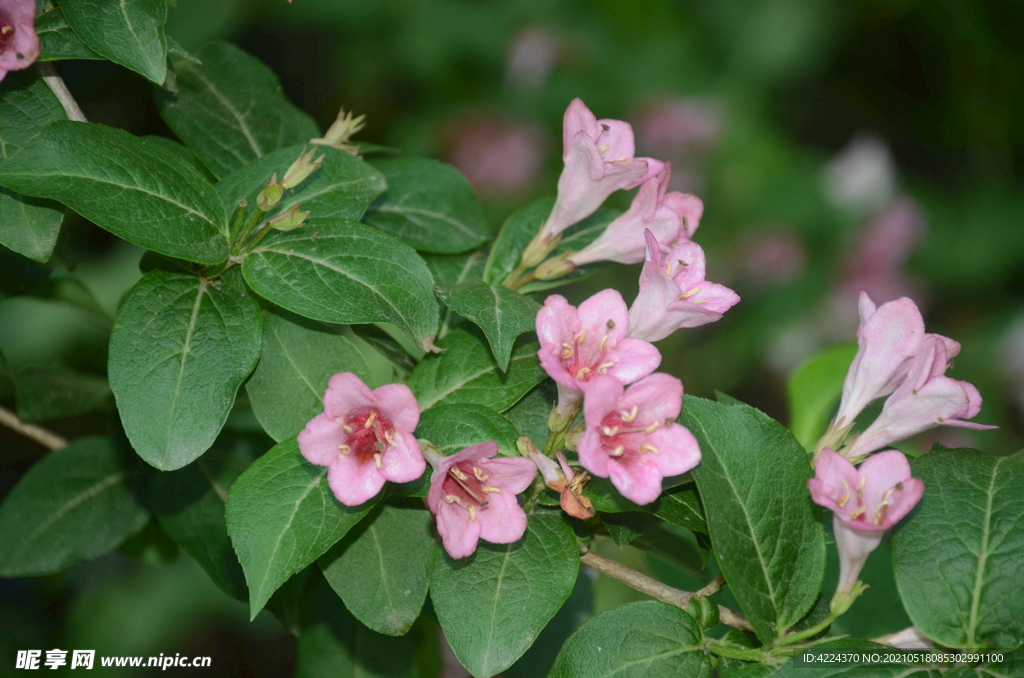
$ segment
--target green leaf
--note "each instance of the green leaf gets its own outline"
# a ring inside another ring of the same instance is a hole
[[[245,199],[249,202],[249,214],[255,210],[256,197],[274,173],[281,180],[292,163],[311,148],[316,149],[316,157],[323,157],[321,167],[297,187],[285,192],[279,206],[270,211],[262,223],[296,205],[301,205],[302,210],[310,212],[304,228],[314,231],[324,220],[345,219],[358,221],[372,201],[386,189],[384,178],[372,166],[346,153],[327,146],[297,145],[274,151],[224,177],[215,187],[227,214],[235,214],[240,200]]]
[[[436,285],[435,289],[439,298],[452,310],[473,322],[483,330],[496,360],[503,371],[507,371],[513,346],[518,336],[534,329],[537,313],[541,307],[537,302],[505,287],[494,287],[479,280],[455,285]]]
[[[518,433],[513,425],[504,417],[493,409],[481,405],[471,404],[440,404],[422,413],[416,433],[418,438],[427,440],[439,447],[442,453],[450,456],[471,445],[491,441],[498,443],[499,453],[506,456],[518,456],[516,444]]]
[[[116,3],[105,0],[60,0],[59,4],[69,25],[86,46],[109,60],[137,72],[158,85],[162,85],[166,77],[167,65],[166,53],[167,49],[164,27],[167,17],[167,0],[122,0]]]
[[[437,550],[430,579],[430,592],[436,614],[448,641],[461,663],[477,678],[494,676],[512,665],[532,644],[547,623],[561,607],[574,587],[578,570],[578,550],[573,532],[560,517],[552,514],[532,514],[523,539],[510,545],[498,545],[481,542],[475,554],[462,560],[453,560],[441,549]]]
[[[321,135],[311,118],[288,102],[282,94],[280,84],[273,72],[262,63],[236,46],[223,42],[212,42],[199,49],[195,55],[203,64],[184,61],[175,64],[178,91],[175,95],[157,89],[156,98],[161,116],[178,137],[196,154],[216,177],[222,178],[239,168],[277,149],[303,143]]]
[[[787,392],[792,433],[807,450],[811,450],[824,432],[833,408],[839,400],[846,375],[857,349],[857,343],[849,342],[820,352],[804,363],[788,381]]]
[[[422,674],[415,672],[413,662],[418,640],[411,634],[397,638],[376,633],[367,628],[353,617],[323,579],[319,577],[306,594],[307,606],[298,640],[298,654],[295,678],[419,678]],[[432,639],[420,639],[423,648],[437,641]]]
[[[516,427],[520,434],[528,437],[541,449],[549,434],[548,417],[557,399],[557,392],[553,380],[546,380],[533,389],[513,406],[504,412],[504,416]]]
[[[791,659],[774,673],[770,674],[773,678],[937,678],[941,675],[938,670],[930,671],[925,667],[920,667],[919,671],[912,668],[913,664],[902,661],[884,664],[877,661],[859,661],[866,654],[901,654],[890,646],[874,643],[870,641],[851,638],[845,638],[824,643],[807,650],[804,654],[810,654],[816,658],[834,656],[838,653],[858,654],[858,661],[849,661],[838,664],[831,662],[820,664],[797,656]],[[734,674],[746,678],[746,673]]]
[[[476,250],[469,253],[458,255],[446,255],[425,253],[421,254],[436,284],[455,285],[468,281],[481,280],[487,256],[486,251]]]
[[[703,650],[702,633],[695,619],[681,609],[657,601],[645,601],[624,605],[592,618],[570,637],[559,654],[548,678],[647,678],[677,676],[691,678],[708,678],[711,674],[710,658]]]
[[[517,265],[526,246],[539,231],[542,223],[550,213],[554,203],[554,198],[543,198],[523,208],[509,217],[503,226],[492,248],[484,273],[484,281],[493,285],[501,285]],[[602,206],[592,215],[566,230],[558,247],[553,251],[552,256],[571,250],[579,251],[596,239],[615,218],[622,213]],[[604,266],[601,262],[581,267],[565,277],[550,281],[534,281],[518,289],[523,294],[549,289],[580,279]]]
[[[279,309],[270,309],[263,312],[262,350],[259,362],[246,386],[253,412],[265,431],[277,442],[297,435],[311,419],[323,411],[323,398],[330,377],[339,372],[353,372],[365,382],[369,381],[369,369],[359,350],[347,339],[336,331],[320,323],[308,320]]]
[[[335,499],[327,484],[327,468],[312,465],[303,458],[293,438],[275,446],[245,471],[231,487],[227,504],[227,529],[244,573],[249,590],[251,615],[253,619],[277,588],[293,575],[320,557],[366,515],[375,504],[376,498],[358,507],[346,507]]]
[[[502,372],[481,338],[457,327],[437,343],[445,353],[425,357],[410,376],[408,384],[417,396],[422,410],[427,410],[439,403],[471,403],[481,404],[500,412],[506,410],[545,378],[536,355],[538,348],[537,342],[521,343],[513,351],[508,371]]]
[[[427,593],[429,567],[436,547],[431,513],[422,509],[402,508],[395,506],[383,506],[364,523],[365,528],[351,531],[345,539],[320,558],[320,567],[326,579],[359,621],[378,633],[394,636],[404,635],[419,615]]]
[[[225,221],[224,212],[213,188],[195,169],[164,148],[123,131],[101,125],[59,120],[47,126],[0,165],[0,184],[25,194],[60,201],[101,227],[130,242],[166,255],[201,263],[217,263],[227,257],[227,243],[221,234]]]
[[[407,373],[411,372],[418,362],[402,345],[389,334],[375,325],[367,324],[357,324],[349,326],[354,335],[363,341],[371,348],[390,362],[395,367]]]
[[[676,525],[683,527],[695,532],[707,533],[708,529],[700,499],[692,486],[667,487],[655,502],[645,505],[638,505],[622,496],[609,480],[602,478],[592,478],[584,487],[583,493],[592,501],[595,508],[603,513],[611,513],[631,511],[642,511],[653,514]]]
[[[103,408],[108,402],[110,391],[106,379],[59,367],[27,366],[18,370],[14,376],[17,393],[17,411],[20,418],[27,421],[42,421],[75,416]]]
[[[28,471],[5,498],[0,510],[0,542],[5,546],[0,552],[0,577],[17,577],[50,574],[69,566],[101,555],[115,548],[128,537],[143,528],[149,519],[149,514],[140,504],[132,485],[136,472],[105,438],[81,438],[63,449],[50,453]]]
[[[239,386],[255,365],[260,351],[260,320],[258,306],[245,291],[223,282],[210,283],[194,276],[156,270],[145,275],[126,296],[118,315],[111,335],[108,374],[125,432],[139,456],[160,470],[181,469],[211,447],[227,418]]]
[[[824,530],[808,496],[807,479],[812,475],[806,452],[785,428],[754,408],[743,405],[727,405],[687,395],[682,420],[699,441],[703,461],[692,471],[703,501],[709,530],[719,563],[731,591],[750,620],[760,640],[771,643],[808,611],[821,590],[825,561]]]
[[[959,648],[1015,648],[1024,643],[1024,568],[1020,567],[1024,554],[1024,452],[1002,458],[967,449],[939,450],[927,454],[912,462],[912,473],[924,482],[924,495],[914,512],[898,526],[893,538],[893,560],[897,587],[910,619],[923,633],[944,646]]]
[[[486,242],[490,233],[479,200],[467,179],[455,168],[439,161],[421,158],[374,159],[371,164],[383,174],[387,183],[387,191],[369,208],[365,222],[391,234],[415,249],[433,253],[452,254],[472,250]]]
[[[257,293],[286,309],[312,319],[343,324],[389,322],[399,326],[421,346],[428,346],[437,330],[439,311],[433,297],[432,280],[426,266],[414,251],[388,235],[356,222],[337,220],[328,225],[322,222],[316,231],[308,227],[269,236],[244,259],[243,268],[245,279]]]
[[[564,643],[576,630],[592,616],[594,605],[593,585],[589,576],[581,571],[578,575],[576,583],[567,601],[550,621],[527,652],[512,666],[502,674],[507,678],[535,678],[547,675]]]
[[[0,159],[6,159],[39,132],[48,123],[67,118],[63,108],[42,79],[28,72],[7,74],[0,96]],[[64,212],[62,206],[54,202],[24,196],[5,188],[0,190],[0,244],[31,259],[42,262],[48,260],[56,242]]]
[[[229,490],[234,482],[251,463],[249,455],[238,451],[230,452],[214,448],[181,470],[156,474],[151,485],[150,501],[161,528],[194,559],[220,588],[229,595],[243,601],[248,598],[244,575],[227,534],[225,510]]]
[[[68,59],[76,59],[99,60],[104,58],[85,45],[68,24],[63,14],[59,8],[55,7],[44,12],[36,18],[35,27],[40,46],[40,54],[38,61],[43,62]]]
[[[624,546],[657,527],[661,524],[662,520],[648,513],[637,511],[601,514],[602,520],[616,545]]]

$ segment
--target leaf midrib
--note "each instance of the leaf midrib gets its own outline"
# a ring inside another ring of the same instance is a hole
[[[228,98],[216,87],[212,81],[207,78],[197,69],[192,67],[188,67],[191,73],[207,87],[210,92],[236,120],[240,129],[257,158],[262,157],[265,153],[250,130],[245,117],[239,112]]]
[[[367,211],[392,213],[401,215],[410,214],[421,216],[430,217],[447,224],[466,235],[472,237],[474,240],[482,242],[486,237],[470,229],[460,222],[443,214],[422,208],[418,208],[394,206],[385,206],[372,207]]]
[[[995,483],[1001,459],[993,465],[990,481],[987,492],[987,502],[984,517],[984,522],[974,586],[972,592],[972,600],[968,623],[967,648],[974,648],[976,641],[975,635],[977,627],[985,567],[987,563],[993,500]]]
[[[488,632],[486,647],[480,666],[488,667],[490,653],[493,646],[493,641],[495,629],[495,622],[499,600],[501,596],[501,590],[508,564],[511,558],[512,543],[506,547],[500,570],[498,575]]]
[[[452,387],[442,391],[438,391],[433,399],[421,404],[421,412],[426,410],[433,406],[451,394],[473,381],[491,372],[495,372],[499,369],[498,365],[494,364],[477,373],[468,376],[463,380],[454,384]],[[511,358],[509,365],[509,371],[514,362],[532,357],[530,354],[526,354]]]

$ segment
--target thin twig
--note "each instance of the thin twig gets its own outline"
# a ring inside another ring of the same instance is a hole
[[[67,440],[42,427],[22,421],[17,415],[4,407],[0,406],[0,423],[14,431],[54,451],[67,447]]]
[[[720,590],[725,583],[725,580],[723,574],[719,573],[715,578],[703,588],[693,594],[699,596],[710,596]]]
[[[580,556],[580,562],[607,576],[611,577],[638,591],[658,600],[685,610],[691,598],[697,594],[676,589],[622,564],[597,554],[592,551],[588,551]],[[745,616],[719,605],[719,619],[721,623],[746,631],[753,631],[751,624]]]
[[[35,65],[38,72],[62,105],[69,120],[87,122],[86,118],[76,101],[51,63],[38,61]]]

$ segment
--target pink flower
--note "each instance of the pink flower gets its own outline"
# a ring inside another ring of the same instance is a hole
[[[706,261],[701,247],[694,242],[685,242],[675,247],[663,258],[658,242],[650,231],[646,231],[647,259],[640,277],[640,291],[629,312],[629,336],[654,342],[669,335],[678,328],[695,327],[719,320],[725,312],[739,301],[738,295],[730,289],[705,280]]]
[[[579,252],[570,256],[569,260],[576,266],[599,261],[613,261],[625,264],[632,264],[644,261],[646,250],[645,229],[651,230],[659,244],[667,247],[679,240],[688,241],[697,226],[704,206],[698,197],[677,192],[666,193],[671,171],[670,163],[666,163],[663,171],[643,184],[627,211],[609,224],[605,231],[592,243]]]
[[[570,305],[564,297],[557,295],[548,296],[537,316],[537,331],[541,346],[538,355],[543,369],[561,386],[576,391],[582,391],[585,384],[597,375],[609,374],[624,383],[630,383],[653,372],[660,363],[661,357],[657,349],[646,341],[626,337],[628,315],[625,303],[617,290],[606,289],[590,297],[577,308]]]
[[[699,463],[701,456],[696,440],[686,428],[673,422],[681,410],[683,387],[681,381],[665,373],[657,373],[640,380],[626,390],[616,378],[603,375],[595,376],[586,387],[584,403],[584,415],[587,428],[578,445],[580,463],[595,476],[608,477],[623,496],[640,505],[652,503],[660,495],[662,477],[678,475],[690,470]]]
[[[479,538],[494,543],[513,543],[523,536],[527,523],[526,516],[515,497],[529,487],[537,473],[537,468],[533,461],[519,457],[493,459],[498,450],[497,443],[489,441],[469,447],[451,457],[443,457],[436,463],[427,500],[430,511],[435,514],[437,527],[445,549],[452,558],[464,558],[475,552]]]
[[[846,457],[856,459],[895,442],[940,425],[955,426],[980,430],[997,428],[963,420],[972,418],[980,412],[982,401],[981,396],[973,385],[944,376],[950,358],[959,351],[959,344],[940,335],[926,334],[903,382],[886,401],[879,417],[842,452]]]
[[[403,384],[388,384],[371,391],[355,374],[345,372],[332,376],[324,397],[324,412],[314,418],[298,436],[299,447],[304,457],[313,464],[328,467],[328,483],[336,498],[348,507],[360,505],[376,495],[387,479],[393,482],[408,482],[421,476],[427,465],[412,434],[419,422],[419,407],[410,389]]]
[[[34,27],[36,8],[36,0],[0,0],[0,81],[4,78],[7,72],[28,68],[39,56],[39,42]]]
[[[877,307],[866,293],[861,292],[859,303],[861,322],[857,332],[859,349],[850,367],[844,383],[841,401],[835,420],[837,427],[849,426],[865,407],[876,399],[893,393],[906,376],[912,360],[919,350],[925,334],[923,320],[917,306],[908,298],[900,298]],[[960,346],[948,339],[951,356],[957,353]]]
[[[558,182],[558,196],[554,207],[541,232],[542,241],[549,241],[570,226],[592,214],[613,191],[635,187],[659,173],[663,167],[662,163],[651,158],[634,158],[635,149],[632,128],[626,122],[608,119],[598,120],[579,98],[572,101],[566,111],[563,123],[563,158],[565,166]]]
[[[911,477],[910,467],[903,454],[895,450],[889,450],[873,455],[857,469],[848,459],[826,447],[819,456],[815,465],[815,477],[808,480],[808,486],[814,502],[833,511],[835,534],[840,556],[840,567],[839,593],[850,593],[854,588],[861,569],[869,554],[879,544],[884,531],[892,527],[916,505],[923,493],[923,481]]]

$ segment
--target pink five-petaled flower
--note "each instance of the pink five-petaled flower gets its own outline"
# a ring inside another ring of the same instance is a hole
[[[573,403],[577,402],[586,383],[596,375],[609,374],[623,383],[630,383],[653,372],[661,362],[660,352],[646,341],[626,337],[628,318],[627,308],[619,292],[613,289],[606,289],[594,295],[580,304],[578,309],[570,305],[564,297],[557,295],[548,296],[542,309],[538,312],[536,324],[541,347],[538,353],[541,366],[559,385],[559,410],[563,412]]]
[[[36,0],[0,0],[0,81],[4,78],[8,71],[27,69],[39,56],[39,42],[34,27],[36,8]]]
[[[671,171],[670,163],[666,163],[663,171],[643,184],[626,212],[611,222],[603,233],[587,247],[568,258],[576,266],[599,261],[613,261],[625,264],[643,263],[646,251],[645,229],[650,230],[659,244],[667,248],[678,240],[685,241],[689,240],[697,226],[704,206],[698,197],[677,192],[666,193]]]
[[[427,500],[430,511],[435,514],[437,527],[445,549],[451,557],[457,559],[469,556],[476,550],[478,538],[493,543],[512,543],[521,538],[526,530],[527,520],[524,512],[517,502],[516,495],[527,489],[536,475],[537,467],[533,461],[522,457],[494,458],[498,451],[497,443],[491,441],[471,446],[452,456],[433,461],[434,470]]]
[[[908,298],[900,298],[877,307],[865,292],[861,292],[859,302],[861,322],[857,332],[859,348],[845,379],[840,406],[835,419],[836,428],[849,426],[866,406],[876,399],[893,393],[905,378],[913,358],[917,354],[925,335],[923,319],[916,305]],[[950,340],[950,354],[954,356],[960,346]]]
[[[857,468],[845,457],[826,447],[818,457],[815,466],[815,477],[807,480],[813,502],[832,510],[834,514],[834,529],[840,557],[840,576],[838,594],[848,594],[853,590],[862,567],[868,556],[880,542],[884,531],[892,527],[916,505],[923,493],[923,481],[912,477],[909,465],[903,454],[895,450],[889,450],[873,455]]]
[[[725,312],[741,300],[733,290],[705,280],[706,260],[702,249],[694,242],[684,242],[675,247],[666,255],[662,254],[658,241],[650,231],[646,231],[647,259],[641,274],[638,295],[629,311],[629,336],[650,341],[660,340],[679,328],[695,327],[719,320]]]
[[[695,467],[701,459],[698,443],[686,428],[673,422],[681,410],[683,387],[681,381],[665,373],[657,373],[640,380],[627,389],[613,377],[599,375],[587,384],[584,402],[584,415],[587,428],[578,445],[580,464],[599,477],[608,477],[623,496],[640,505],[652,503],[661,493],[663,477],[681,474]]]
[[[328,483],[335,497],[346,506],[358,506],[377,494],[387,479],[393,482],[409,482],[421,476],[427,466],[413,433],[419,421],[419,407],[410,389],[403,384],[390,384],[371,390],[354,374],[347,372],[333,375],[324,397],[324,412],[314,418],[298,436],[299,447],[304,457],[313,464],[328,467]]]
[[[631,125],[622,121],[608,119],[598,120],[578,97],[571,102],[564,115],[563,128],[563,158],[565,165],[558,183],[558,195],[552,211],[544,225],[541,235],[543,241],[549,241],[570,226],[592,214],[613,191],[634,187],[659,173],[663,167],[662,162],[649,158],[634,158],[635,148]]]
[[[962,420],[972,418],[980,412],[982,401],[980,394],[972,384],[947,377],[943,374],[949,365],[949,359],[959,351],[959,344],[940,335],[925,334],[904,380],[886,401],[880,414],[873,423],[842,451],[845,456],[855,460],[876,450],[940,425],[985,430],[997,427]]]

